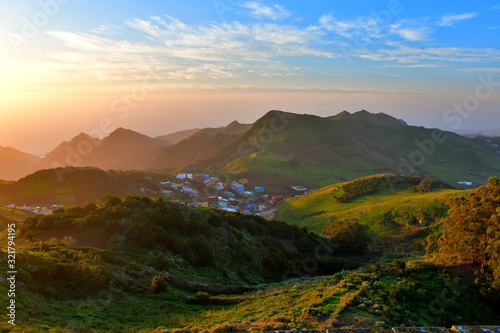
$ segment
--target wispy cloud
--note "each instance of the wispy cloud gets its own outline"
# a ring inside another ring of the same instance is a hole
[[[433,33],[440,27],[451,27],[463,20],[471,19],[479,15],[471,12],[458,14],[452,13],[444,15],[440,17],[406,18],[400,18],[391,22],[384,22],[375,16],[362,16],[347,20],[340,20],[330,13],[322,15],[319,20],[319,27],[333,33],[348,39],[359,41],[366,43],[372,43],[380,39],[390,36],[397,36],[409,42],[421,42],[430,40]]]
[[[461,21],[470,19],[474,18],[479,15],[476,13],[471,12],[467,13],[457,14],[453,13],[447,14],[442,17],[441,18],[437,25],[439,26],[446,27],[453,26],[457,23]]]
[[[292,14],[282,6],[277,4],[271,6],[267,6],[259,2],[255,1],[247,1],[242,4],[241,7],[251,10],[250,15],[256,18],[265,18],[273,20],[280,20],[290,16]]]
[[[423,68],[437,68],[444,67],[444,65],[440,64],[419,64],[405,65],[397,64],[393,64],[391,65],[386,65],[376,66],[374,67],[383,68],[414,68],[418,69]]]
[[[472,72],[478,72],[485,73],[483,72],[490,73],[500,73],[500,68],[484,67],[481,67],[477,68],[466,68],[456,69],[457,71]]]
[[[382,27],[375,18],[365,17],[361,17],[351,20],[342,20],[335,18],[331,13],[320,16],[319,23],[320,27],[328,31],[349,39],[355,39],[365,41],[370,41],[375,38],[382,38]]]
[[[427,62],[438,62],[449,63],[460,62],[464,63],[485,62],[500,62],[500,50],[491,48],[475,49],[477,48],[460,48],[456,47],[444,48],[428,48],[401,46],[393,49],[360,50],[352,56],[374,61],[386,61],[404,64],[409,64]]]
[[[415,42],[420,41],[424,41],[428,39],[431,32],[430,27],[403,27],[399,24],[395,24],[391,26],[391,33],[392,33],[408,41]]]
[[[287,57],[297,57],[312,56],[326,58],[342,57],[331,51],[318,47],[323,32],[293,26],[270,23],[260,23],[244,24],[236,22],[230,23],[204,23],[190,26],[180,20],[169,17],[152,17],[146,20],[136,19],[127,22],[124,28],[134,31],[134,42],[121,36],[93,33],[79,33],[63,31],[49,31],[49,35],[63,42],[67,49],[57,52],[49,52],[47,56],[58,62],[68,64],[68,71],[66,77],[81,77],[109,80],[123,80],[144,77],[144,72],[154,66],[163,79],[182,79],[186,80],[203,79],[220,79],[243,78],[259,75],[263,77],[272,76],[288,76],[296,70],[284,61]]]
[[[122,35],[124,31],[123,27],[122,27],[115,25],[103,24],[98,27],[91,30],[92,33],[100,35]]]
[[[403,77],[399,74],[392,73],[376,72],[371,72],[374,74],[384,76],[399,78],[401,78]]]
[[[319,18],[319,26],[328,31],[346,38],[367,43],[373,42],[378,39],[393,35],[398,36],[408,41],[426,41],[433,30],[426,24],[417,20],[407,20],[409,19],[399,20],[389,25],[383,24],[374,17],[368,16],[359,17],[351,20],[340,20],[336,18],[331,14],[325,14]]]

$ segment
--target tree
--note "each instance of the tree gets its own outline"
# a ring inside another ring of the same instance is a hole
[[[330,220],[325,226],[325,236],[330,239],[336,248],[338,252],[345,254],[362,254],[366,249],[370,239],[369,238],[367,228],[359,223],[357,220],[344,220],[336,221]]]
[[[161,275],[158,274],[153,276],[151,284],[152,289],[155,294],[164,293],[167,291],[167,284],[166,282]]]
[[[65,236],[61,241],[62,244],[68,248],[75,248],[77,244],[77,240],[72,236]]]
[[[474,264],[479,267],[476,272],[477,277],[476,281],[484,294],[489,296],[498,295],[500,290],[500,180],[496,177],[491,177],[486,186],[482,186],[471,192],[467,198],[462,197],[453,200],[450,205],[449,216],[444,222],[445,229],[440,240],[440,251],[448,261],[452,260],[456,263],[467,263]]]
[[[416,190],[419,192],[430,192],[432,188],[433,182],[434,181],[430,178],[425,178],[416,186]]]
[[[197,303],[202,304],[209,304],[210,302],[211,297],[210,296],[208,293],[200,291],[198,291],[195,296],[195,299]]]

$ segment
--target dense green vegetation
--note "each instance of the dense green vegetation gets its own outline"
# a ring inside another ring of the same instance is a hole
[[[496,295],[498,295],[498,225],[500,184],[497,178],[491,178],[487,185],[468,192],[442,189],[443,185],[423,179],[381,175],[376,177],[378,183],[373,193],[359,195],[349,203],[340,203],[334,198],[353,186],[343,184],[326,188],[286,203],[280,213],[308,222],[326,215],[328,220],[318,229],[328,238],[323,238],[298,226],[215,210],[194,208],[160,199],[131,196],[121,199],[113,197],[79,207],[58,210],[50,216],[23,216],[12,210],[0,210],[5,221],[16,221],[18,232],[18,307],[17,326],[11,331],[94,332],[157,332],[167,330],[174,332],[210,332],[317,329],[333,326],[365,327],[422,326],[449,326],[453,324],[500,324]],[[5,302],[7,283],[0,283],[0,301]],[[91,247],[86,245],[89,240],[102,240]],[[0,328],[7,330],[13,328],[2,322]],[[425,191],[412,190],[423,183]],[[355,182],[354,191],[364,182]]]
[[[62,204],[66,206],[81,206],[102,199],[107,196],[117,196],[124,197],[128,195],[138,195],[141,187],[157,189],[157,182],[154,182],[152,176],[157,178],[160,176],[133,171],[106,171],[96,168],[87,167],[83,168],[66,167],[39,171],[21,179],[16,183],[0,184],[0,205],[14,204],[21,205],[43,205]]]
[[[370,177],[368,178],[363,178],[355,180],[346,184],[342,186],[343,193],[339,196],[335,197],[338,202],[345,203],[351,202],[356,198],[376,192],[381,178],[375,177]]]
[[[195,209],[187,206],[158,199],[154,200],[144,197],[128,197],[123,200],[116,197],[110,197],[96,204],[57,210],[53,215],[29,217],[19,229],[20,235],[32,239],[44,232],[59,230],[91,230],[108,234],[112,236],[107,247],[115,251],[133,251],[140,248],[145,254],[145,263],[157,270],[169,270],[185,272],[199,268],[213,280],[228,283],[240,282],[251,283],[280,279],[285,272],[300,264],[305,258],[313,257],[315,249],[324,246],[325,241],[320,237],[293,226],[277,221],[270,223],[262,218],[223,212],[219,210]],[[319,268],[316,274],[333,273],[343,267],[337,263],[326,258],[318,262]]]
[[[452,201],[448,219],[444,219],[444,231],[440,243],[439,249],[445,260],[460,263],[467,263],[477,265],[475,282],[480,286],[482,293],[493,301],[500,302],[500,182],[497,177],[491,177],[486,185],[474,190],[466,197],[457,198]]]

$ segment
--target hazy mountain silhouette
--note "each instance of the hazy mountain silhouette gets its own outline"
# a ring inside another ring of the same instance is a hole
[[[6,147],[0,146],[0,180],[16,180],[23,176],[32,172],[36,170],[35,168],[36,164],[40,162],[40,158],[36,156],[22,152],[18,150],[11,147]]]

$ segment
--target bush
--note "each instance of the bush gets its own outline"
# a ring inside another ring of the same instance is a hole
[[[153,276],[151,284],[152,289],[155,294],[163,293],[167,292],[167,284],[166,282],[161,275],[157,274],[158,275]]]
[[[398,274],[402,274],[406,268],[406,262],[401,260],[394,260],[393,262],[395,269]]]
[[[379,184],[379,178],[373,177],[367,178],[359,179],[349,183],[348,183],[341,187],[344,192],[341,196],[337,197],[336,196],[336,200],[341,203],[347,203],[352,201],[359,197],[370,194],[376,192]]]
[[[211,298],[209,294],[205,292],[198,291],[195,296],[195,299],[197,303],[202,304],[209,304],[210,302],[210,298]]]
[[[68,248],[75,248],[77,245],[77,240],[72,236],[66,236],[61,240],[61,244]]]
[[[326,237],[330,239],[338,252],[344,254],[361,254],[366,250],[369,240],[368,232],[366,227],[360,224],[355,220],[342,220],[340,221],[329,221],[325,226],[325,231]]]

